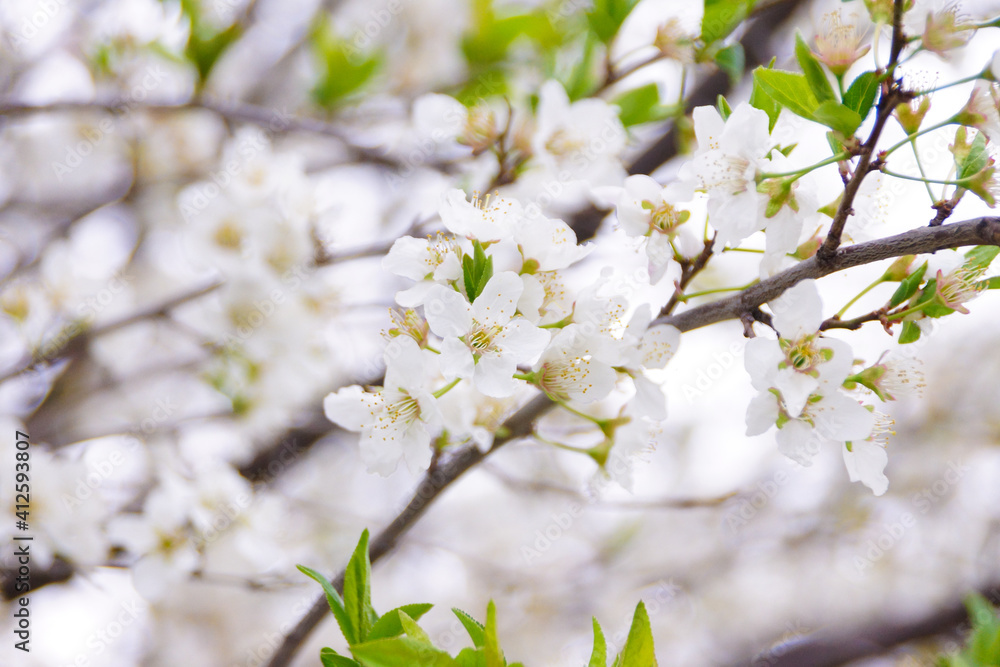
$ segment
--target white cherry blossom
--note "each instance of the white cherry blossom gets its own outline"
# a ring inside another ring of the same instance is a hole
[[[627,178],[617,204],[616,214],[623,230],[630,236],[644,238],[646,252],[649,263],[650,283],[656,283],[662,278],[674,254],[671,243],[675,243],[679,251],[686,256],[695,256],[701,249],[701,244],[689,228],[682,224],[690,218],[690,205],[683,206],[694,198],[694,192],[690,185],[681,181],[675,181],[664,187],[648,176],[635,175]]]
[[[569,398],[584,403],[588,403],[604,398],[613,390],[618,375],[611,366],[601,361],[593,355],[591,347],[592,342],[591,337],[585,336],[579,324],[570,324],[561,330],[551,341],[534,368],[539,385],[552,397],[562,400]]]
[[[518,364],[532,363],[549,343],[549,334],[515,313],[523,290],[523,282],[516,273],[505,271],[496,274],[487,282],[479,296],[470,304],[463,295],[450,288],[440,285],[433,286],[425,302],[425,314],[432,332],[443,339],[441,350],[441,367],[446,376],[473,379],[477,389],[488,396],[500,398],[511,395],[518,386],[513,376]]]
[[[693,181],[697,189],[707,193],[709,221],[719,233],[719,242],[732,245],[763,229],[767,221],[760,213],[760,195],[757,191],[756,177],[767,165],[765,158],[771,148],[767,113],[743,103],[736,108],[725,122],[715,108],[705,106],[696,108],[693,114],[698,150],[681,175]]]
[[[396,300],[403,307],[415,307],[422,304],[428,290],[432,285],[459,279],[462,274],[458,245],[455,241],[442,235],[429,239],[419,239],[407,236],[397,239],[382,261],[382,268],[397,275],[417,281],[417,284],[406,290],[397,293]]]
[[[400,459],[405,459],[408,468],[414,472],[426,469],[431,460],[430,437],[441,424],[441,415],[429,385],[432,370],[428,352],[421,351],[414,340],[408,337],[399,337],[392,355],[387,354],[384,387],[376,392],[366,392],[357,385],[348,386],[328,395],[323,402],[326,417],[348,430],[361,433],[360,448],[362,458],[370,471],[386,477],[395,470]]]

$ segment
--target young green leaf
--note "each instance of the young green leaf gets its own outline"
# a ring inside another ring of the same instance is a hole
[[[754,73],[752,90],[749,102],[752,107],[762,110],[767,114],[769,121],[769,131],[773,131],[776,122],[780,114],[781,107],[762,87],[757,75],[757,69]]]
[[[848,137],[853,135],[863,120],[858,113],[835,101],[824,101],[813,111],[813,119],[818,122]]]
[[[475,647],[482,648],[485,642],[485,631],[484,626],[477,621],[471,616],[465,612],[456,608],[451,609],[466,630]]]
[[[654,651],[652,632],[648,616],[643,602],[641,600],[636,608],[626,643],[620,656],[621,667],[657,667]]]
[[[718,51],[715,56],[715,61],[722,71],[727,73],[733,86],[737,85],[743,77],[745,66],[745,55],[743,47],[740,43],[735,43]]]
[[[595,0],[593,8],[587,13],[587,18],[590,29],[602,43],[608,44],[613,39],[628,16],[637,4],[639,0]]]
[[[477,239],[473,244],[473,256],[464,255],[462,264],[464,284],[469,301],[473,301],[480,295],[486,284],[493,275],[492,257],[487,257],[481,243]]]
[[[819,102],[829,101],[836,101],[836,97],[827,77],[825,71],[820,63],[803,40],[801,34],[797,32],[795,50],[796,58],[814,95]]]
[[[619,117],[623,125],[627,127],[664,118],[663,108],[660,104],[659,92],[657,84],[652,82],[626,92],[615,99],[611,102],[619,107]]]
[[[757,0],[705,0],[702,24],[701,40],[706,46],[729,35],[749,14]]]
[[[911,298],[916,292],[920,284],[927,269],[928,265],[926,261],[923,265],[902,281],[900,285],[892,296],[888,304],[889,308],[894,308]]]
[[[494,602],[491,599],[488,604],[487,615],[487,619],[485,628],[484,651],[486,662],[486,667],[505,667],[506,662],[497,637],[496,618],[496,610]]]
[[[596,618],[592,618],[594,638],[592,653],[587,667],[607,667],[607,647],[605,638],[601,628]]]
[[[728,102],[724,96],[720,94],[717,97],[716,107],[720,115],[724,121],[728,119],[732,112],[732,110]]]
[[[358,641],[357,633],[349,615],[347,614],[343,600],[331,583],[321,573],[301,565],[296,565],[298,570],[321,585],[326,595],[328,603],[348,644],[352,644]]]
[[[423,603],[405,605],[394,609],[382,615],[370,630],[367,639],[372,640],[398,636],[405,632],[399,616],[403,613],[415,621],[424,615],[434,605]]]
[[[361,667],[358,662],[350,658],[337,654],[332,648],[326,647],[320,650],[320,659],[323,667]]]
[[[843,102],[845,106],[859,114],[862,120],[866,118],[874,104],[881,88],[880,76],[876,72],[868,71],[857,76],[844,94]]]
[[[458,663],[448,653],[422,641],[406,636],[382,639],[366,642],[352,646],[351,651],[355,658],[367,667],[457,667]]]
[[[310,45],[318,63],[319,78],[311,92],[313,100],[319,105],[327,109],[334,109],[352,94],[356,92],[371,79],[381,62],[381,56],[377,53],[366,54],[361,52],[351,43],[337,34],[330,20],[325,18],[317,21],[310,36]]]
[[[797,115],[812,120],[815,111],[819,104],[804,75],[786,71],[757,68],[754,73],[755,82],[759,82],[761,89],[780,106],[788,109]]]
[[[920,337],[921,333],[921,329],[915,322],[909,321],[904,321],[900,336],[898,342],[900,344],[908,344],[917,341]]]
[[[371,567],[368,549],[369,534],[367,528],[362,534],[358,544],[349,562],[345,573],[344,596],[344,607],[357,635],[356,642],[364,642],[367,638],[372,627],[378,618],[371,604],[370,588],[371,582]]]
[[[399,612],[399,619],[406,635],[411,638],[432,646],[433,643],[425,631],[419,626],[415,620],[410,617],[404,612]]]

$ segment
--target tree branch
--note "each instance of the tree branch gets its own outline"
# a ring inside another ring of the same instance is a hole
[[[726,320],[736,319],[780,295],[786,290],[805,279],[815,279],[850,268],[904,255],[930,253],[943,249],[974,245],[1000,245],[1000,217],[983,217],[935,227],[924,227],[893,236],[838,249],[832,257],[824,262],[816,255],[733,296],[696,307],[678,314],[657,319],[653,324],[670,324],[683,331],[688,331]]]

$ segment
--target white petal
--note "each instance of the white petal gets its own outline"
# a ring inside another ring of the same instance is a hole
[[[485,324],[506,324],[513,316],[524,288],[524,284],[518,275],[510,271],[498,273],[490,278],[472,306],[475,321]]]
[[[825,436],[833,440],[842,442],[865,440],[871,435],[875,422],[875,415],[851,397],[837,391],[826,396],[813,407],[813,411],[816,415],[815,420],[816,428]]]
[[[420,281],[408,289],[396,293],[395,298],[397,303],[404,308],[415,308],[424,304],[428,297],[428,295],[437,284],[431,281]]]
[[[430,437],[425,426],[418,422],[414,422],[402,435],[400,442],[401,453],[410,472],[416,474],[428,469],[432,456],[432,450],[430,446]]]
[[[374,423],[376,413],[382,410],[382,395],[377,393],[364,392],[360,386],[352,385],[327,395],[324,401],[324,413],[329,420],[348,430],[357,432],[369,427]]]
[[[702,106],[694,109],[693,114],[694,127],[697,140],[699,152],[717,149],[725,126],[725,122],[717,110],[711,106]]]
[[[781,337],[790,340],[795,340],[804,335],[812,334],[818,331],[823,320],[822,315],[822,304],[814,279],[808,279],[800,282],[786,291],[780,296],[769,304],[773,313],[773,324]]]
[[[658,325],[648,330],[642,338],[640,349],[643,367],[660,369],[664,368],[674,355],[679,345],[681,335],[679,329],[670,325]]]
[[[885,448],[879,444],[866,440],[852,442],[852,451],[848,451],[845,445],[843,449],[844,461],[851,481],[860,481],[866,486],[870,488],[876,496],[881,496],[886,492],[889,482],[883,471],[889,459]]]
[[[819,365],[817,369],[819,373],[819,379],[821,383],[840,386],[850,373],[853,366],[853,350],[849,344],[838,339],[824,338],[819,341],[819,347],[833,350],[833,358]]]
[[[474,358],[472,353],[464,343],[456,338],[445,338],[441,345],[441,371],[448,380],[458,377],[468,379],[472,378],[474,371]]]
[[[484,356],[476,363],[474,380],[476,388],[485,395],[496,398],[510,397],[517,389],[519,382],[512,377],[516,369],[516,361],[512,355],[499,355],[497,356]]]
[[[534,324],[538,324],[540,320],[540,310],[544,303],[545,297],[545,291],[544,287],[538,279],[532,275],[522,275],[521,278],[524,288],[521,296],[517,304],[517,310],[527,319]]]
[[[801,420],[792,420],[784,425],[778,432],[776,436],[779,451],[787,457],[804,466],[812,465],[812,459],[819,450],[818,446],[820,437],[809,424]]]
[[[469,331],[472,325],[472,308],[463,295],[448,287],[441,285],[435,285],[429,289],[424,301],[424,313],[430,328],[438,337],[451,337],[463,335]]]
[[[751,436],[763,434],[776,424],[779,414],[779,406],[777,397],[771,391],[764,391],[753,398],[747,408],[746,419],[747,426],[746,435]]]
[[[538,328],[523,318],[519,317],[512,320],[495,339],[496,344],[503,352],[511,354],[516,359],[516,363],[525,364],[533,363],[549,343],[551,335],[544,329]]]
[[[744,351],[745,367],[750,376],[753,387],[759,391],[765,391],[774,386],[774,378],[777,372],[779,363],[783,360],[784,356],[777,341],[761,337],[755,337],[746,342]]]
[[[403,236],[395,241],[381,263],[383,269],[397,275],[414,280],[422,280],[433,273],[434,267],[430,260],[430,243],[425,239],[418,239],[407,236]]]
[[[408,336],[397,336],[388,343],[383,356],[386,364],[385,380],[384,385],[395,390],[401,389],[407,391],[425,386],[427,378],[427,368],[422,351],[414,340]]]
[[[403,429],[396,423],[388,422],[364,432],[359,441],[359,452],[362,460],[365,464],[368,472],[385,477],[394,472],[402,455],[402,441]]]
[[[667,410],[666,397],[660,385],[640,374],[633,377],[636,393],[633,399],[634,408],[639,415],[648,417],[657,421],[661,421],[667,418]]]
[[[819,385],[819,380],[811,375],[801,372],[790,367],[777,370],[774,379],[774,387],[780,391],[788,414],[792,417],[798,417],[802,412],[809,398],[815,391]]]

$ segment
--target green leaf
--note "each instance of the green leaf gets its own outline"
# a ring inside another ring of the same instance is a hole
[[[702,26],[701,39],[706,46],[729,35],[749,14],[755,4],[755,0],[705,0]]]
[[[482,649],[463,648],[455,658],[456,664],[460,667],[486,667],[485,657]]]
[[[613,39],[628,16],[637,4],[639,0],[595,0],[593,8],[587,14],[588,23],[592,31],[603,43],[607,44]]]
[[[749,102],[752,107],[762,110],[768,115],[769,121],[769,131],[773,131],[776,122],[780,114],[781,106],[763,89],[757,76],[757,70],[754,71],[753,84]]]
[[[716,107],[720,115],[724,121],[728,119],[732,112],[732,110],[728,102],[724,96],[720,94],[717,97]]]
[[[432,608],[433,604],[419,603],[401,606],[392,610],[381,616],[369,631],[368,640],[373,640],[398,636],[405,632],[399,616],[403,614],[416,621]]]
[[[601,628],[596,618],[592,618],[594,638],[593,648],[588,667],[607,667],[607,647],[605,638]]]
[[[357,635],[356,643],[364,642],[367,638],[372,627],[379,618],[372,607],[370,593],[371,569],[368,549],[369,531],[364,530],[346,569],[344,588],[344,607]]]
[[[296,565],[298,570],[321,585],[326,595],[328,603],[348,644],[356,643],[358,639],[355,627],[346,611],[342,598],[330,582],[321,573],[301,565]]]
[[[350,658],[337,654],[332,648],[326,647],[320,650],[320,659],[323,667],[361,667],[358,662]]]
[[[432,646],[433,643],[425,631],[417,624],[415,620],[408,616],[404,611],[399,614],[401,624],[407,636],[411,638]]]
[[[739,42],[722,49],[715,54],[715,61],[721,69],[729,75],[731,84],[735,86],[740,82],[743,76],[745,68],[745,55],[743,47]]]
[[[199,86],[206,81],[211,70],[227,47],[239,38],[242,33],[242,27],[240,23],[235,23],[221,30],[210,22],[203,19],[202,14],[202,5],[196,0],[182,0],[181,7],[183,14],[187,17],[190,24],[189,36],[184,51],[185,58],[196,66],[198,74]]]
[[[627,127],[643,123],[661,119],[663,115],[659,97],[659,91],[656,83],[649,83],[624,93],[611,102],[619,107],[619,116],[623,125]]]
[[[486,663],[486,667],[505,667],[506,662],[498,641],[496,623],[496,610],[494,602],[491,599],[488,604],[487,613],[487,619],[485,629],[484,651]]]
[[[475,647],[482,648],[485,642],[485,633],[484,626],[477,621],[471,616],[465,612],[456,608],[451,609],[466,630]]]
[[[654,650],[652,633],[648,616],[643,602],[640,601],[636,608],[627,640],[620,657],[621,667],[657,667]]]
[[[923,265],[902,281],[897,289],[892,296],[888,304],[889,308],[894,308],[911,298],[916,292],[920,284],[927,269],[928,265],[926,261]]]
[[[319,78],[311,92],[313,100],[319,105],[328,109],[333,109],[362,87],[371,79],[381,62],[381,56],[377,53],[363,53],[347,39],[342,39],[335,31],[329,18],[324,17],[315,23],[310,39],[310,45],[318,62]]]
[[[759,67],[754,71],[755,82],[759,82],[761,89],[779,105],[806,119],[812,120],[815,111],[819,104],[804,75],[787,71],[766,69]]]
[[[487,257],[480,241],[476,240],[473,244],[473,256],[464,255],[462,263],[464,284],[469,301],[473,301],[478,297],[493,274],[493,268],[492,257]]]
[[[971,143],[971,147],[968,153],[964,158],[959,166],[957,175],[960,180],[976,174],[983,170],[987,166],[990,157],[986,147],[986,140],[983,133],[979,132]]]
[[[880,77],[876,72],[868,71],[859,75],[851,84],[844,94],[843,102],[845,106],[859,114],[863,121],[870,112],[881,89],[881,82]]]
[[[813,119],[822,124],[846,136],[852,136],[862,122],[861,115],[842,104],[832,101],[824,101],[813,111]]]
[[[974,248],[965,253],[966,260],[963,264],[966,268],[984,270],[988,269],[990,265],[1000,252],[1000,246],[992,246],[982,245]]]
[[[797,32],[795,50],[796,58],[815,97],[819,102],[836,101],[835,93],[826,76],[825,71],[802,38],[801,34]]]
[[[456,667],[457,663],[448,653],[424,642],[410,637],[395,637],[366,642],[352,646],[351,651],[355,658],[367,667]]]
[[[904,321],[898,344],[906,344],[914,342],[920,338],[921,333],[921,329],[915,322],[909,321]]]

